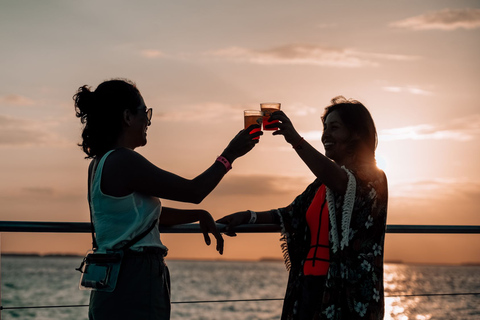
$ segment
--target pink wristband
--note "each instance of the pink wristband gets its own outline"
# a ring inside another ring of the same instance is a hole
[[[227,172],[232,169],[232,167],[230,163],[225,157],[221,156],[220,156],[215,160],[218,161],[224,165],[227,171]]]
[[[301,137],[296,144],[292,146],[294,150],[298,149],[304,140],[304,139],[305,138]]]

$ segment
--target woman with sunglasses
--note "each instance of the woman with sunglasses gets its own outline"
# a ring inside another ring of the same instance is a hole
[[[147,130],[151,123],[152,109],[147,107],[136,85],[128,80],[116,79],[103,82],[93,91],[87,86],[80,87],[74,96],[76,115],[83,124],[82,141],[79,145],[91,161],[88,172],[89,182],[89,199],[98,252],[119,248],[146,230],[156,221],[161,225],[169,226],[199,221],[206,244],[210,245],[209,232],[214,235],[217,243],[216,248],[219,253],[223,253],[223,240],[210,214],[204,210],[182,210],[161,206],[160,198],[198,204],[212,191],[231,167],[231,163],[251,150],[259,142],[255,138],[263,133],[248,134],[254,127],[239,132],[210,167],[193,179],[186,179],[158,167],[133,150],[147,144]],[[164,261],[167,249],[161,242],[159,228],[154,228],[126,251],[114,292],[92,291],[90,299],[89,319],[170,319],[170,282],[168,270]]]

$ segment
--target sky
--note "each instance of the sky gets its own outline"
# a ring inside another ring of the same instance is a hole
[[[106,1],[25,1],[1,0],[0,6],[0,221],[51,221],[88,222],[89,214],[86,198],[86,175],[89,162],[78,146],[82,127],[74,112],[72,96],[81,85],[89,85],[93,89],[105,79],[126,78],[136,83],[153,115],[147,145],[136,150],[158,166],[187,178],[193,178],[209,167],[243,125],[243,110],[258,109],[261,102],[279,102],[301,135],[322,153],[320,116],[332,98],[340,95],[361,101],[371,111],[379,136],[377,163],[387,174],[389,186],[388,224],[457,225],[480,225],[480,1],[391,1],[322,1],[250,0]],[[286,206],[315,178],[282,137],[266,132],[250,153],[234,162],[233,168],[214,191],[198,206],[161,199],[163,205],[181,208],[204,208],[216,219],[233,212],[249,209],[259,211]],[[384,259],[418,263],[455,263],[480,262],[480,235],[433,235],[387,234]],[[201,235],[163,234],[162,240],[169,248],[169,257],[183,259],[238,259],[281,258],[279,234],[240,234],[235,238],[226,238],[224,255],[219,257],[213,246],[206,248]],[[92,246],[89,234],[2,233],[1,252],[73,253],[82,254]]]

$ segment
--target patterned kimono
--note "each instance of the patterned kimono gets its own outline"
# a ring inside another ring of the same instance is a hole
[[[343,168],[347,173],[349,180],[345,195],[338,195],[327,188],[327,198],[329,210],[330,262],[321,310],[313,319],[353,320],[358,319],[381,320],[384,316],[383,261],[385,232],[386,226],[388,193],[386,175],[380,170],[367,169],[353,171]],[[310,235],[305,214],[322,182],[316,180],[287,207],[278,210],[281,220],[284,257],[289,274],[288,282],[281,319],[297,319],[304,262],[308,252],[310,243]]]

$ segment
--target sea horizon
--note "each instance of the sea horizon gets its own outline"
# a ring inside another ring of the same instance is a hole
[[[166,261],[186,261],[213,262],[218,261],[223,262],[282,262],[285,260],[280,257],[261,257],[257,259],[243,259],[221,258],[198,258],[176,257],[171,258],[167,256]],[[400,260],[384,260],[384,264],[422,265],[427,266],[480,266],[480,261],[466,261],[457,263],[437,262],[420,262]],[[10,252],[2,252],[1,257],[58,257],[62,258],[63,257],[67,258],[72,257],[83,257],[83,254],[69,253],[48,253],[44,254],[38,253]]]

